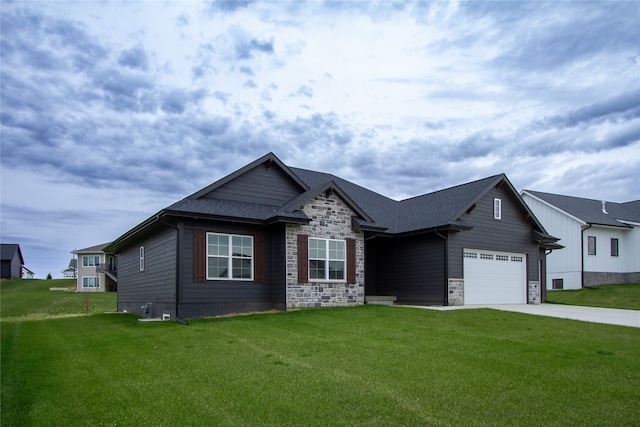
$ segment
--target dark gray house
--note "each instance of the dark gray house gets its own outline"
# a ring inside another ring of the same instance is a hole
[[[1,273],[0,278],[7,279],[22,278],[22,269],[24,264],[24,260],[19,244],[0,244],[1,260]]]
[[[118,253],[118,310],[171,319],[221,315],[229,313],[300,307],[323,307],[361,304],[381,298],[401,304],[451,305],[497,303],[540,303],[544,288],[545,251],[560,247],[535,218],[507,178],[503,174],[402,201],[396,201],[330,174],[289,167],[271,153],[157,213],[112,242],[103,250]]]

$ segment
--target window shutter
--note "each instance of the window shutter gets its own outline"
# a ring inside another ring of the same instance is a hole
[[[298,268],[298,283],[306,283],[309,281],[308,276],[308,235],[302,234],[298,234],[297,240]]]
[[[347,271],[346,270],[347,282],[349,284],[356,284],[356,243],[355,239],[348,238],[350,239],[346,239],[346,243]]]
[[[193,229],[193,282],[206,282],[206,232],[202,229]]]
[[[264,283],[265,280],[264,275],[264,236],[261,234],[254,236],[254,275],[254,283]]]

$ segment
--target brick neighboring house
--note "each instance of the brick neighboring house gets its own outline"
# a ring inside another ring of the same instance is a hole
[[[539,303],[544,296],[545,251],[561,248],[537,220],[504,174],[498,175],[406,200],[396,201],[330,174],[286,166],[273,153],[269,153],[227,176],[156,213],[102,249],[118,256],[118,309],[156,318],[183,319],[239,312],[306,307],[353,306],[382,299],[387,303],[450,305],[494,303]]]
[[[112,292],[117,290],[117,262],[115,253],[103,250],[109,244],[102,244],[78,250],[72,251],[77,257],[77,292]]]

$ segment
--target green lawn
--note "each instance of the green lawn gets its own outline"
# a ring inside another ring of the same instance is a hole
[[[599,307],[626,309],[640,310],[640,284],[613,284],[609,285],[604,285],[592,288],[586,288],[579,290],[569,290],[547,291],[547,298],[548,302],[562,304]]]
[[[173,322],[141,323],[130,314],[109,314],[29,320],[4,317],[5,308],[18,313],[15,307],[6,307],[4,282],[2,286],[1,426],[149,425],[154,426],[296,426],[300,425],[345,426],[589,425],[640,426],[640,329],[596,324],[490,310],[437,311],[381,306],[308,310],[192,321],[186,326]]]
[[[76,279],[36,280],[15,279],[13,280],[1,280],[0,285],[1,304],[0,309],[0,317],[4,320],[15,320],[36,319],[48,317],[60,317],[102,313],[116,310],[116,293],[76,293]],[[70,292],[52,291],[48,288],[67,288]]]

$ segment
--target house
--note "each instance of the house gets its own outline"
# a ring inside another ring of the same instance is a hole
[[[61,271],[63,274],[63,278],[67,279],[68,278],[77,278],[77,260],[74,256],[69,262],[69,264],[66,269]]]
[[[33,272],[23,265],[21,269],[21,277],[25,279],[33,279],[34,277],[34,272]]]
[[[77,256],[77,292],[111,292],[117,290],[117,260],[115,254],[104,249],[109,243],[102,244],[78,250],[71,252]]]
[[[547,289],[578,289],[600,284],[621,283],[640,283],[640,200],[624,203],[619,203],[560,195],[528,190],[522,190],[522,197],[537,217],[551,234],[560,237],[565,249],[553,253],[547,257]]]
[[[411,199],[396,201],[333,175],[286,166],[273,153],[269,153],[214,183],[163,209],[104,247],[104,251],[116,253],[118,258],[118,309],[148,316],[174,319],[221,315],[228,313],[304,307],[351,306],[382,299],[400,304],[452,305],[496,303],[539,303],[542,296],[540,271],[544,271],[545,251],[559,247],[533,215],[505,175],[501,174]]]
[[[1,260],[1,273],[0,278],[5,279],[11,279],[22,278],[22,268],[24,265],[24,260],[19,244],[0,244]]]

